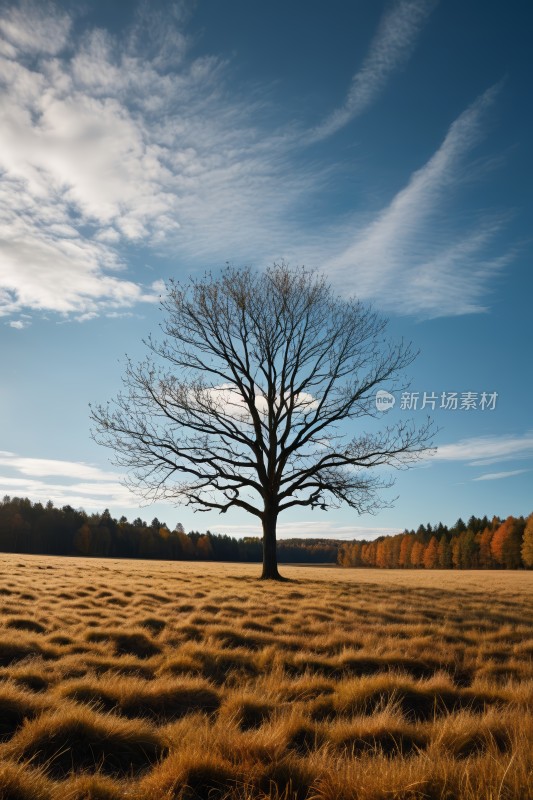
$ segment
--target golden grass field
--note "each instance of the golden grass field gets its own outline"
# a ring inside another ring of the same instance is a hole
[[[325,800],[525,800],[533,795],[532,626],[533,573],[356,570],[287,566],[281,572],[294,580],[281,584],[257,581],[260,565],[100,560],[0,555],[0,799],[5,800],[141,800],[289,798]]]

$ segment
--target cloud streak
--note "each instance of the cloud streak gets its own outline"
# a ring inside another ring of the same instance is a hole
[[[432,456],[431,461],[464,462],[471,466],[483,466],[505,461],[533,457],[533,430],[521,435],[503,435],[483,436],[464,439],[457,442],[438,446],[436,453]]]
[[[57,505],[69,504],[74,507],[83,507],[89,510],[101,510],[105,506],[120,506],[133,507],[139,504],[131,493],[120,483],[121,475],[83,462],[22,457],[10,452],[0,451],[0,493],[28,497],[34,501],[45,502],[51,500]]]
[[[504,471],[496,473],[487,473],[477,477],[472,480],[476,481],[499,480],[501,479],[518,475],[531,471],[527,469],[517,469],[519,470]]]
[[[497,85],[487,90],[453,122],[440,146],[430,159],[411,176],[406,186],[395,195],[390,203],[369,222],[353,233],[353,241],[335,257],[328,260],[328,268],[341,284],[365,299],[378,299],[381,306],[391,311],[401,308],[404,313],[433,317],[485,311],[482,301],[489,278],[508,262],[509,256],[499,257],[485,255],[504,221],[498,219],[482,220],[475,229],[457,233],[448,229],[445,206],[460,183],[466,157],[482,136],[484,117],[496,98],[501,86]]]
[[[403,0],[394,5],[382,18],[379,27],[361,67],[354,76],[344,104],[333,112],[310,133],[307,140],[311,143],[325,139],[338,131],[365,111],[375,101],[386,85],[391,75],[408,61],[413,51],[420,33],[431,12],[438,3],[434,0]]]
[[[326,538],[350,541],[354,539],[361,539],[372,540],[384,535],[393,535],[399,532],[398,528],[349,525],[341,525],[325,518],[322,520],[305,520],[289,522],[278,522],[277,531],[278,540],[294,538]],[[213,525],[213,532],[240,537],[245,536],[263,536],[260,526],[252,522],[248,524],[232,524]]]

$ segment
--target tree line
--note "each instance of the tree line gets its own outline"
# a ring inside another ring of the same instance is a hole
[[[186,532],[179,522],[172,531],[165,523],[155,518],[149,523],[139,518],[129,522],[125,516],[114,519],[107,508],[103,513],[90,514],[67,505],[58,508],[50,501],[44,505],[25,498],[5,496],[0,503],[0,551],[25,554],[175,560],[202,560],[252,562],[261,562],[263,557],[261,538],[252,536],[239,539],[231,536],[197,531]],[[300,539],[278,541],[278,559],[287,563],[336,563],[338,543],[323,539],[304,540]]]
[[[125,516],[114,519],[107,508],[103,513],[90,514],[67,505],[59,508],[50,501],[44,505],[24,498],[5,496],[0,503],[0,551],[24,554],[174,560],[203,560],[247,562],[262,562],[262,537],[248,536],[240,539],[227,535],[193,531],[187,533],[180,522],[172,529],[156,518],[149,523],[139,517],[130,522]],[[435,526],[429,524],[391,536],[383,536],[373,541],[357,540],[346,542],[330,539],[286,539],[277,542],[278,560],[287,563],[328,563],[348,567],[440,569],[516,569],[533,567],[533,514],[526,518],[509,516],[506,520],[471,517],[466,524],[461,518],[450,528],[440,523]]]
[[[533,514],[526,518],[510,516],[503,520],[495,516],[490,522],[487,517],[479,518],[472,516],[465,525],[461,517],[454,526],[449,528],[441,523],[434,527],[421,525],[417,531],[407,530],[396,535],[381,537],[372,541],[356,541],[340,543],[337,562],[343,567],[360,567],[434,569],[516,569],[533,567]]]

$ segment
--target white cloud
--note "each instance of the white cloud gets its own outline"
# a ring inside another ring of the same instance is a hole
[[[341,525],[325,518],[322,520],[303,520],[291,522],[278,522],[277,529],[277,538],[281,540],[291,538],[326,538],[344,540],[363,539],[372,540],[381,536],[396,534],[400,532],[397,528],[360,526],[354,525]],[[238,537],[247,536],[262,536],[261,525],[251,521],[250,524],[218,524],[212,525],[213,532],[231,535]]]
[[[156,301],[159,295],[159,286],[144,288],[134,282],[122,279],[116,274],[122,266],[117,254],[102,244],[73,232],[68,223],[69,217],[67,209],[47,198],[41,200],[33,196],[24,181],[6,178],[0,185],[0,314],[14,314],[23,309],[50,310],[65,314],[84,314],[106,308],[123,308],[142,301]]]
[[[445,461],[455,461],[466,462],[470,466],[483,466],[504,461],[520,458],[528,458],[533,457],[533,430],[521,435],[503,435],[483,436],[464,439],[454,443],[438,446],[436,453],[430,460]]]
[[[250,413],[245,401],[240,392],[230,384],[220,384],[220,385],[205,389],[202,393],[202,403],[212,404],[218,412],[241,422],[252,424]],[[317,401],[310,393],[302,392],[293,398],[295,413],[303,413],[318,406]],[[267,399],[260,387],[256,386],[255,406],[261,414],[268,414],[268,408]],[[280,395],[276,395],[276,405],[280,404]]]
[[[48,483],[43,481],[8,478],[0,475],[0,496],[12,496],[27,497],[34,502],[46,503],[50,500],[57,506],[69,505],[76,508],[80,507],[89,512],[96,511],[102,511],[104,507],[115,508],[133,508],[138,507],[138,500],[119,483],[93,484],[87,486],[74,484]]]
[[[452,123],[442,144],[426,164],[412,175],[408,183],[372,221],[353,233],[352,242],[333,258],[325,261],[339,284],[364,299],[376,299],[381,307],[388,310],[431,317],[469,313],[484,310],[482,301],[489,278],[507,262],[508,258],[484,255],[504,221],[499,219],[483,220],[472,230],[457,232],[448,229],[445,207],[450,196],[460,183],[466,155],[481,137],[483,116],[494,101],[499,89],[497,85],[485,92]]]
[[[32,3],[26,0],[17,7],[2,8],[2,16],[0,20],[0,33],[4,38],[4,52],[13,56],[19,51],[25,54],[42,53],[53,55],[59,52],[66,44],[71,26],[71,20],[67,14],[60,13],[54,5],[48,2]]]
[[[81,462],[75,462],[52,459],[43,459],[17,456],[11,453],[0,452],[0,466],[7,467],[25,476],[38,477],[66,477],[72,479],[78,479],[98,481],[116,481],[119,477],[117,473],[104,471],[97,467]]]
[[[99,315],[127,313],[135,304],[157,300],[160,282],[144,287],[127,270],[127,247],[140,245],[156,254],[173,254],[193,267],[224,259],[261,265],[283,256],[328,270],[341,291],[373,300],[386,311],[431,316],[481,311],[488,282],[506,258],[482,257],[503,219],[482,220],[473,228],[456,232],[457,221],[444,215],[445,200],[460,181],[464,157],[479,137],[483,113],[497,92],[491,89],[453,123],[441,147],[369,225],[355,218],[348,225],[310,228],[302,211],[331,178],[328,168],[303,160],[296,150],[306,144],[282,129],[273,135],[260,126],[269,113],[260,91],[231,94],[227,65],[216,57],[191,58],[178,5],[162,15],[150,9],[119,36],[95,29],[73,34],[72,17],[51,7],[26,4],[11,9],[0,27],[0,237],[0,317],[47,310],[82,321]],[[386,15],[343,108],[324,125],[335,128],[367,107],[383,87],[391,72],[406,61],[433,3],[429,0],[402,0]]]
[[[0,451],[0,496],[5,494],[29,497],[33,501],[45,502],[51,500],[58,505],[70,504],[74,507],[102,510],[103,506],[137,506],[138,502],[129,490],[120,483],[121,475],[86,463],[60,460],[22,457],[10,452]]]
[[[430,13],[436,5],[435,0],[403,0],[395,4],[383,17],[361,68],[354,76],[344,104],[333,112],[309,134],[308,141],[319,141],[333,134],[362,113],[373,103],[386,84],[391,74],[406,63],[412,53],[420,32]]]
[[[476,481],[497,480],[525,473],[531,470],[527,469],[520,469],[516,470],[506,471],[494,473],[487,473],[477,477],[472,480]]]
[[[316,169],[290,179],[278,141],[268,142],[250,123],[261,101],[229,99],[224,91],[224,64],[208,57],[185,61],[186,41],[182,33],[150,11],[150,30],[141,34],[138,20],[120,39],[100,30],[90,30],[66,43],[67,19],[51,16],[47,30],[41,10],[27,6],[23,14],[13,11],[0,34],[17,52],[4,48],[5,57],[0,59],[0,170],[3,174],[0,202],[0,314],[44,309],[85,318],[108,308],[122,308],[153,299],[153,292],[118,274],[126,266],[120,248],[132,243],[181,251],[197,259],[215,254],[242,255],[243,230],[257,252],[271,247],[271,231],[277,229],[279,240],[287,239],[291,226],[285,221],[287,208],[317,181]],[[23,56],[32,52],[31,68]],[[50,46],[41,43],[44,35]]]

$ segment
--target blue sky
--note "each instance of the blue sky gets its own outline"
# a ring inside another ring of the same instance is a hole
[[[527,514],[533,510],[533,382],[531,366],[531,256],[533,104],[530,37],[533,9],[525,2],[399,0],[392,2],[228,3],[1,3],[0,33],[0,493],[135,516],[236,534],[257,532],[255,520],[237,513],[221,517],[163,505],[144,508],[120,485],[120,475],[89,435],[88,402],[103,402],[118,392],[126,353],[135,360],[144,356],[141,342],[161,321],[158,301],[165,279],[216,271],[227,261],[260,269],[280,258],[325,272],[339,295],[356,295],[389,316],[391,335],[408,339],[422,352],[410,371],[412,392],[436,394],[437,454],[432,460],[397,475],[394,508],[360,518],[349,509],[288,513],[278,526],[282,535],[372,536],[429,521],[452,524],[459,516]],[[410,417],[422,422],[427,410],[402,408],[399,395],[386,421]],[[458,409],[440,408],[442,393],[458,392]],[[479,408],[482,393],[498,393],[494,408]],[[476,392],[477,408],[460,408],[462,394]]]

